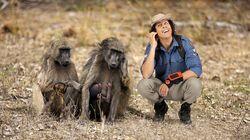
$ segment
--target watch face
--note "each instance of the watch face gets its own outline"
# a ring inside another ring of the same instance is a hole
[[[171,75],[170,74],[170,79],[174,79],[180,76],[176,73]]]

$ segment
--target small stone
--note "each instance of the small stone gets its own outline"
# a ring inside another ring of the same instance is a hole
[[[3,135],[7,136],[11,136],[14,135],[14,131],[13,130],[10,126],[6,125],[3,129]]]
[[[44,130],[45,129],[44,125],[40,124],[38,124],[38,130]]]
[[[221,80],[222,79],[218,76],[213,76],[211,80],[220,82]]]

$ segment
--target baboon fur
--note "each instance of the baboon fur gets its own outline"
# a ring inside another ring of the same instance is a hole
[[[43,113],[48,113],[53,115],[59,118],[61,116],[62,112],[66,118],[67,112],[65,107],[66,107],[64,100],[64,95],[66,91],[67,87],[64,83],[58,82],[59,83],[55,83],[53,87],[54,90],[50,92],[49,99],[45,106],[44,105]]]
[[[83,68],[83,73],[81,79],[81,83],[83,83],[82,96],[83,101],[82,114],[83,117],[92,120],[100,121],[104,118],[100,118],[93,117],[93,111],[96,111],[94,115],[98,115],[101,117],[101,112],[105,116],[107,121],[113,122],[117,116],[123,115],[128,103],[131,92],[127,66],[127,60],[126,58],[123,44],[117,38],[112,37],[105,39],[99,44],[99,48],[92,51],[91,55],[89,59],[86,63]],[[91,101],[90,98],[90,94],[89,89],[93,84],[98,83],[107,84],[107,82],[110,82],[112,86],[108,92],[104,93],[100,93],[109,96],[110,93],[110,103],[103,100]],[[108,51],[112,51],[118,54],[119,59],[119,66],[115,68],[111,68],[109,62],[107,62],[109,58],[107,52]],[[99,102],[99,107],[98,105]]]
[[[53,40],[51,41],[47,50],[43,57],[43,61],[41,69],[39,74],[38,75],[38,84],[42,93],[44,100],[45,105],[49,100],[50,94],[53,90],[53,87],[55,83],[60,82],[68,82],[73,81],[79,83],[79,81],[75,66],[75,64],[71,61],[70,56],[70,51],[71,47],[69,45],[64,39],[60,38],[60,39]],[[67,86],[67,87],[66,91],[64,95],[64,100],[65,104],[69,107],[71,112],[75,117],[79,117],[79,116],[81,112],[81,92],[71,86]],[[63,55],[65,57],[60,57]]]

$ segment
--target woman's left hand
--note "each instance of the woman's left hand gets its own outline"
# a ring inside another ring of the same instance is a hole
[[[159,91],[162,97],[166,97],[169,89],[166,84],[165,85],[164,83],[160,86]]]

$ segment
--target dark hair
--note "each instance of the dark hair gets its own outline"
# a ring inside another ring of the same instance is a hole
[[[173,20],[169,19],[166,21],[168,21],[172,30],[172,36],[175,36],[176,34],[175,24],[174,24]],[[157,61],[158,61],[160,56],[162,56],[159,54],[163,52],[162,51],[161,52],[158,46],[161,44],[160,40],[158,40],[158,43],[155,56],[156,60]],[[153,24],[153,27],[152,25],[149,31],[150,32],[156,32],[156,25],[158,23]],[[166,59],[162,58],[163,61],[162,64],[165,64],[165,60]]]
[[[175,35],[176,33],[175,25],[172,19],[170,19],[166,20],[168,21],[172,30],[172,35]],[[152,25],[149,31],[150,32],[156,32],[156,24],[158,23],[156,23]]]

